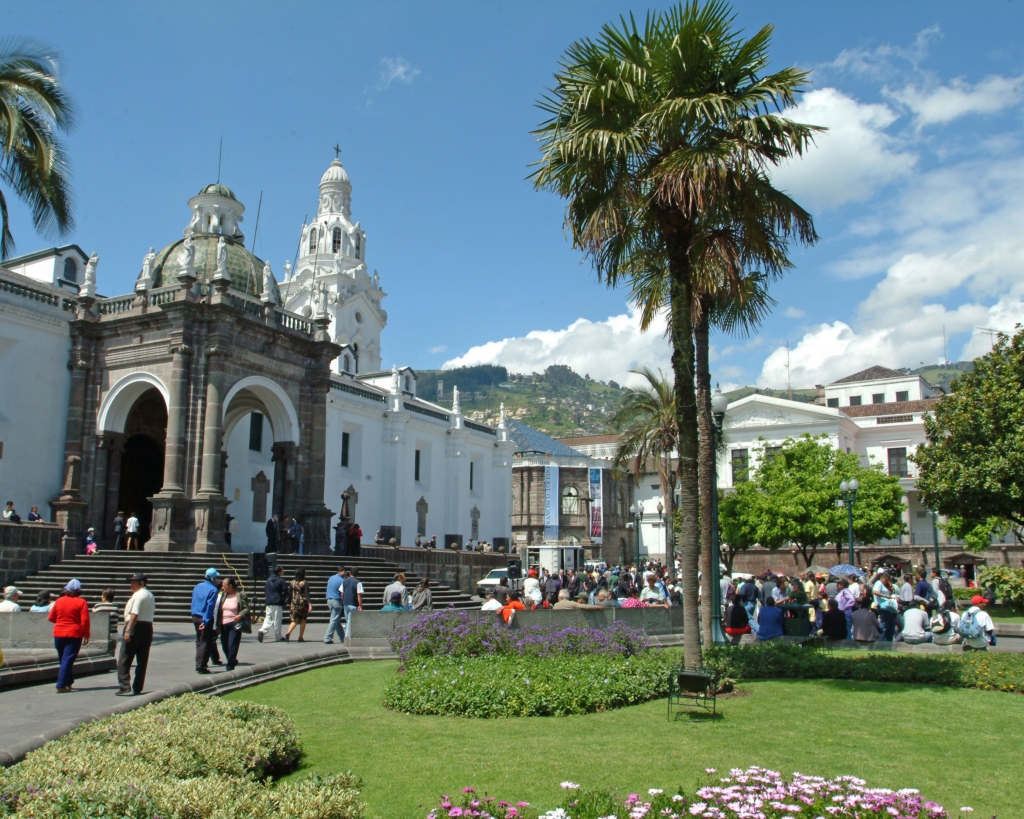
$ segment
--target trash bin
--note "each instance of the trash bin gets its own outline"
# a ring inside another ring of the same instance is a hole
[[[804,638],[810,636],[811,630],[811,623],[809,616],[810,605],[788,603],[779,605],[780,609],[788,615],[783,620],[783,632],[785,636]]]

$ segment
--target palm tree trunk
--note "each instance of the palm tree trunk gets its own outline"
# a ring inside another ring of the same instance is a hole
[[[691,314],[693,293],[686,238],[679,230],[675,235],[670,255],[670,297],[672,356],[678,439],[680,501],[679,508],[681,521],[679,539],[683,593],[685,663],[698,666],[701,662],[701,643],[699,630],[698,587],[697,575],[700,549],[700,536],[698,516],[698,425],[694,375],[694,344]]]
[[[711,380],[709,364],[709,329],[710,305],[707,298],[701,298],[701,313],[694,325],[699,453],[700,531],[701,537],[700,561],[702,576],[702,634],[705,645],[712,645],[712,584],[719,582],[718,568],[712,565],[713,509],[712,497],[715,454],[711,409]]]

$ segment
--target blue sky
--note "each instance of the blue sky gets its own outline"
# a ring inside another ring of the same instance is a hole
[[[353,184],[353,215],[367,232],[367,266],[380,272],[390,321],[382,341],[384,362],[425,368],[493,360],[519,372],[564,362],[596,378],[621,380],[638,363],[668,368],[668,344],[657,332],[640,336],[624,292],[604,288],[562,233],[563,202],[533,190],[526,177],[538,153],[530,132],[541,116],[535,106],[566,47],[622,13],[658,6],[606,3],[391,3],[220,3],[202,8],[156,4],[10,3],[5,9],[6,33],[42,37],[62,52],[62,75],[80,108],[80,124],[67,141],[74,172],[78,227],[68,239],[100,254],[99,287],[106,294],[129,292],[147,250],[178,239],[188,220],[187,199],[216,178],[218,141],[224,139],[222,178],[247,207],[244,231],[251,242],[260,192],[264,197],[255,251],[281,276],[283,263],[294,256],[302,219],[316,209],[317,184],[338,142]],[[1024,87],[1021,4],[890,3],[737,3],[738,25],[751,32],[768,22],[775,25],[773,60],[814,70],[812,84],[793,117],[831,128],[805,162],[779,171],[778,181],[813,212],[821,239],[817,247],[794,251],[795,270],[772,290],[779,307],[753,339],[714,338],[714,368],[722,384],[786,385],[786,340],[794,387],[829,381],[871,364],[917,366],[943,356],[943,326],[950,360],[983,353],[990,338],[975,327],[1010,329],[1024,316],[1024,164],[1021,141]],[[13,206],[13,226],[19,254],[53,244],[35,235],[24,209]]]

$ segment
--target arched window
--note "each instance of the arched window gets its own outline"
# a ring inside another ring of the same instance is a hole
[[[405,391],[407,392],[411,392],[411,380],[409,376],[405,376]]]
[[[355,234],[355,257],[358,259],[362,259],[362,255],[361,253],[362,249],[361,242],[361,233],[357,231]]]
[[[575,515],[579,513],[579,493],[575,486],[566,486],[562,493],[562,501],[561,510],[562,514],[571,515]]]
[[[346,373],[351,372],[351,361],[350,357],[346,354],[343,358],[343,368]]]
[[[64,262],[63,277],[66,280],[70,282],[77,282],[77,264],[73,258],[66,258]]]
[[[336,254],[340,251],[342,244],[342,232],[340,227],[334,227],[332,233],[332,253]]]
[[[313,253],[316,251],[317,243],[317,231],[315,227],[311,227],[309,233],[309,253]]]

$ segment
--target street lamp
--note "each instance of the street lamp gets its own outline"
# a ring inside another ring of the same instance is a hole
[[[664,510],[665,508],[663,503],[660,499],[656,507],[658,512],[659,522],[663,527],[664,524]],[[666,531],[665,540],[665,553],[666,557],[665,561],[665,565],[668,566],[670,557],[668,547],[668,536]]]
[[[630,506],[630,511],[633,516],[634,522],[635,533],[636,553],[637,559],[639,562],[640,540],[640,530],[644,509],[642,501],[638,500]],[[629,563],[627,554],[627,564]]]
[[[836,505],[840,507],[846,506],[848,516],[848,564],[855,565],[854,551],[853,508],[856,498],[856,494],[859,488],[859,481],[855,478],[848,481],[843,480],[840,485],[840,491],[842,495],[842,500],[838,501]]]
[[[935,567],[940,577],[941,577],[941,564],[937,523],[937,513],[933,508],[931,512],[933,527],[934,548],[935,554]]]
[[[720,552],[717,486],[717,445],[722,435],[724,418],[729,401],[717,385],[711,400],[712,414],[714,420],[712,438],[713,461],[711,502],[712,506],[712,545],[711,552],[712,578],[708,579],[710,583],[712,600],[712,618],[711,629],[713,642],[717,644],[726,644],[728,640],[722,628],[722,611],[720,565]]]

